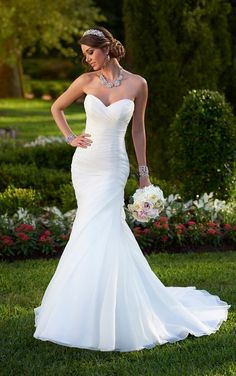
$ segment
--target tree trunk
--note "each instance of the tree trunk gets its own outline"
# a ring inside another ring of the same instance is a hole
[[[0,98],[16,98],[23,97],[24,93],[23,94],[22,78],[22,74],[21,63],[19,62],[13,65],[9,65],[6,63],[0,62]]]

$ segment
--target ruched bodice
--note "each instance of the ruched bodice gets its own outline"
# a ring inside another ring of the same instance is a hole
[[[82,169],[82,160],[92,162],[92,160],[97,161],[106,158],[110,158],[118,162],[119,158],[128,160],[125,145],[125,136],[128,125],[134,110],[134,101],[127,99],[123,99],[115,102],[108,106],[105,106],[101,100],[91,94],[86,96],[84,103],[84,105],[86,112],[86,123],[85,132],[91,134],[92,145],[86,148],[77,148],[76,155],[79,154],[80,161]],[[104,159],[104,167],[107,168],[107,166]]]
[[[204,290],[197,290],[195,286],[185,287],[165,287],[151,269],[126,221],[124,207],[124,190],[129,174],[129,161],[125,146],[125,134],[135,108],[134,102],[129,99],[121,99],[107,106],[96,96],[88,94],[85,99],[86,122],[85,133],[91,134],[92,144],[86,148],[76,147],[71,164],[72,181],[76,196],[78,207],[70,236],[53,276],[45,292],[40,306],[35,309],[35,338],[67,346],[105,351],[127,351],[138,350],[184,339],[190,333],[196,336],[208,335],[216,331],[227,317],[227,311],[230,305]]]
[[[122,99],[113,103],[106,107],[101,100],[92,94],[88,94],[85,99],[84,104],[86,115],[86,121],[85,132],[91,135],[92,144],[86,148],[77,148],[74,154],[72,166],[72,170],[75,184],[75,180],[81,183],[81,174],[84,170],[87,179],[88,175],[93,176],[98,174],[111,177],[111,173],[123,177],[123,185],[129,176],[129,161],[125,144],[125,136],[128,125],[132,117],[134,109],[134,102],[129,99]],[[77,175],[80,174],[80,180]]]

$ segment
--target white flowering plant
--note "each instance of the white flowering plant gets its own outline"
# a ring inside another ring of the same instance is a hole
[[[162,191],[159,186],[150,185],[136,190],[132,197],[133,202],[127,205],[127,208],[131,215],[134,219],[140,222],[148,222],[152,219],[158,218],[165,206],[165,199]]]
[[[23,146],[26,147],[34,147],[40,145],[40,146],[44,146],[49,144],[60,143],[64,143],[65,141],[63,136],[47,136],[39,135],[35,140],[24,144]]]
[[[218,219],[218,221],[223,220],[224,214],[228,206],[224,200],[220,200],[214,197],[214,193],[210,192],[209,194],[205,192],[202,196],[197,195],[195,200],[189,200],[184,202],[179,194],[174,195],[172,194],[167,197],[166,200],[164,212],[168,218],[174,217],[180,221],[188,220],[193,217],[199,222],[205,222],[209,220],[213,221]]]

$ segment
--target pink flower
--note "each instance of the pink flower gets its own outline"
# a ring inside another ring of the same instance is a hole
[[[168,237],[167,235],[163,235],[161,238],[162,242],[167,242],[169,238]]]
[[[166,222],[162,224],[162,228],[166,229],[170,229],[169,228],[168,222],[167,224]]]
[[[63,240],[68,240],[69,236],[68,238],[68,235],[62,234],[58,236],[60,237],[58,238],[61,238]]]
[[[217,234],[217,231],[212,228],[209,228],[207,231],[208,234],[215,235]]]
[[[236,226],[235,224],[232,228],[235,232],[236,230]]]
[[[182,234],[185,230],[185,226],[182,224],[176,224],[175,226],[177,234]]]
[[[188,223],[189,226],[192,226],[196,224],[196,222],[192,220],[189,220]]]
[[[51,231],[47,230],[45,230],[41,235],[39,238],[39,240],[40,242],[49,243],[53,241],[52,237],[49,236],[52,234]]]
[[[155,221],[154,224],[155,227],[158,228],[158,229],[162,227],[162,226],[160,222],[161,221]]]
[[[28,224],[21,224],[14,230],[17,232],[26,231],[24,232],[29,232],[34,230],[34,227],[32,225]]]
[[[160,222],[168,222],[168,217],[165,217],[163,216],[159,218]]]
[[[49,243],[53,241],[53,239],[51,237],[47,236],[46,236],[44,234],[40,236],[39,240],[40,242]]]
[[[229,230],[231,230],[231,225],[227,223],[225,224],[223,225],[225,226],[223,226],[226,231]]]
[[[133,228],[133,231],[136,238],[139,238],[141,236],[142,232],[143,231],[141,227],[137,226]]]
[[[22,232],[18,232],[17,235],[20,239],[24,241],[28,241],[29,240],[29,236]]]
[[[14,241],[13,240],[10,236],[6,235],[2,235],[4,236],[0,236],[2,237],[0,238],[3,244],[7,246],[10,246],[14,244]]]
[[[138,215],[140,219],[146,219],[147,215],[145,212],[145,211],[142,210],[138,212]]]
[[[149,228],[145,228],[144,230],[143,228],[143,232],[144,234],[148,234],[150,232]]]
[[[47,230],[45,230],[43,234],[43,235],[47,236],[51,235],[51,231]]]
[[[217,227],[217,224],[214,222],[210,221],[207,223],[208,227]]]

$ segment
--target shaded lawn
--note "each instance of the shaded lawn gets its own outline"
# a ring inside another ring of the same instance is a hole
[[[93,376],[97,375],[118,376],[152,376],[173,376],[211,376],[236,375],[236,321],[235,306],[236,300],[235,289],[236,253],[231,251],[222,253],[154,254],[146,257],[152,269],[166,286],[196,286],[196,288],[206,290],[232,305],[229,311],[228,319],[217,332],[209,336],[196,337],[190,336],[184,340],[171,344],[165,344],[149,350],[134,351],[126,353],[110,352],[104,352],[75,348],[69,348],[52,343],[39,341],[32,337],[34,330],[34,321],[33,308],[39,305],[43,294],[56,268],[58,260],[50,259],[19,261],[11,263],[4,262],[0,263],[1,277],[1,343],[2,375],[72,375]]]
[[[52,116],[50,108],[53,102],[37,99],[0,99],[0,127],[10,127],[18,130],[17,140],[26,142],[33,140],[39,135],[48,136],[62,136],[62,134],[56,125]],[[73,103],[70,107],[65,110],[66,118],[71,129],[75,132],[81,132],[85,126],[85,115],[82,103]]]

